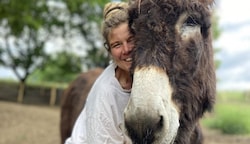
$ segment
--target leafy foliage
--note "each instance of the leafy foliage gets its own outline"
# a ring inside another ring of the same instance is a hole
[[[105,68],[108,64],[109,63],[109,59],[107,55],[108,54],[104,52],[106,51],[100,51],[99,49],[95,48],[87,50],[88,55],[85,57],[84,58],[84,62],[86,65],[88,69],[95,67],[101,67]]]
[[[45,40],[46,42],[46,37],[42,30],[40,29],[44,22],[44,17],[42,17],[42,11],[46,11],[46,8],[35,0],[25,0],[21,3],[17,0],[4,0],[0,2],[0,22],[2,30],[1,38],[4,42],[0,46],[1,51],[0,60],[3,65],[11,68],[14,72],[20,81],[25,82],[30,73],[31,73],[38,67],[42,67],[44,59],[48,56],[45,53],[44,48]]]
[[[65,42],[64,46],[70,51],[74,44],[72,41],[72,37],[84,42],[84,45],[79,46],[78,51],[83,51],[88,48],[92,56],[86,56],[86,61],[92,61],[91,58],[101,57],[94,63],[91,63],[91,67],[105,65],[104,62],[108,63],[108,59],[103,52],[99,53],[100,46],[98,46],[97,41],[101,41],[100,33],[99,29],[102,16],[102,10],[105,3],[110,0],[34,0],[22,0],[22,3],[18,0],[0,0],[0,39],[4,40],[0,42],[0,64],[1,64],[10,68],[15,72],[20,81],[25,81],[29,75],[37,68],[45,66],[48,55],[45,50],[45,47],[48,42],[59,37]]]
[[[73,53],[72,53],[64,51],[57,53],[56,55],[52,57],[52,56],[47,60],[47,64],[45,68],[39,69],[36,70],[35,73],[30,76],[29,81],[42,81],[65,82],[69,82],[73,79],[80,73],[81,73],[81,69],[82,61],[80,57]]]
[[[24,0],[21,2],[18,0],[1,0],[0,3],[0,20],[3,21],[3,20],[7,21],[10,35],[19,36],[21,35],[24,29],[24,28],[29,27],[27,28],[37,30],[45,23],[44,18],[41,13],[47,9],[44,4],[45,2],[44,0],[40,0],[39,2],[36,0]]]
[[[83,46],[85,49],[88,44],[90,48],[97,48],[96,40],[100,39],[98,27],[99,27],[103,5],[109,0],[98,1],[100,0],[26,0],[1,0],[0,3],[0,64],[10,68],[13,70],[20,82],[20,87],[18,97],[18,101],[21,103],[24,95],[25,84],[28,77],[38,68],[44,67],[47,61],[48,54],[45,51],[46,44],[52,39],[59,37],[65,41],[68,49],[72,49],[72,37],[82,39],[87,44]],[[61,72],[54,69],[52,70],[55,74]],[[71,73],[63,73],[66,75],[71,75]],[[61,67],[60,63],[55,63]],[[65,76],[60,79],[66,78],[68,76]]]

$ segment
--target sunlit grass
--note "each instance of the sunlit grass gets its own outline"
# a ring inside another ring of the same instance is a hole
[[[248,99],[245,95],[245,92],[238,91],[235,91],[231,92],[219,92],[217,96],[217,102],[215,106],[214,112],[210,115],[202,120],[202,123],[207,127],[214,129],[218,129],[222,132],[228,134],[250,134],[250,103]]]
[[[245,94],[249,93],[248,95],[250,95],[250,91],[249,92],[245,91],[219,91],[217,94],[217,102],[248,102],[246,101],[250,102],[250,97],[249,97]]]

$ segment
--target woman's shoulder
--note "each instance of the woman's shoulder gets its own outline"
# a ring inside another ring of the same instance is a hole
[[[110,64],[108,67],[106,67],[99,77],[97,79],[94,84],[95,85],[106,85],[113,81],[114,81],[115,77],[115,70],[116,66],[114,64]]]
[[[115,72],[116,65],[115,64],[111,64],[107,67],[106,67],[99,77],[97,78],[92,87],[92,91],[97,91],[97,92],[99,91],[103,93],[110,91],[110,90],[112,87],[116,87],[116,83]]]

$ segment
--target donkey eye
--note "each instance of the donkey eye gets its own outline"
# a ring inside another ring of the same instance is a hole
[[[194,26],[198,25],[198,23],[196,19],[192,17],[188,17],[185,22],[184,25],[189,26]]]

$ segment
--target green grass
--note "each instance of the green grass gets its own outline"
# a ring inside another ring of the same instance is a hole
[[[221,91],[217,92],[217,102],[249,102],[250,104],[250,97],[247,97],[246,94],[248,92],[244,91]]]
[[[218,129],[222,131],[223,133],[228,134],[250,134],[250,105],[246,103],[220,103],[216,105],[214,114],[210,117],[206,118],[202,121],[204,125],[210,128],[214,129]]]
[[[214,112],[210,115],[206,117],[202,120],[202,122],[206,127],[214,129],[218,129],[222,132],[226,134],[250,134],[250,102],[249,95],[244,91],[219,91],[217,94],[216,104],[214,110]]]

